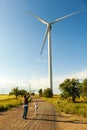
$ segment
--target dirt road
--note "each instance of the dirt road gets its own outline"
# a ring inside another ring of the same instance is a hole
[[[4,112],[1,112],[0,115],[0,130],[87,130],[87,121],[85,121],[81,119],[76,117],[76,118],[70,115],[66,115],[56,112],[56,110],[53,105],[52,105],[49,103],[39,100],[39,101],[38,105],[39,103],[38,113],[39,114],[35,115],[34,110],[34,102],[31,102],[29,105],[28,119],[23,119],[22,117],[23,107],[21,106],[17,108],[13,108],[8,111]]]

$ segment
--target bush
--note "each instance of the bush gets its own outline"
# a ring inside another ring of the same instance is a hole
[[[7,106],[0,106],[0,112],[7,110],[8,110],[9,107]]]
[[[49,88],[48,88],[44,90],[44,97],[48,97],[49,98],[53,97],[53,94],[51,89]]]
[[[44,96],[43,95],[43,93],[42,88],[41,90],[40,88],[38,92],[40,97]]]

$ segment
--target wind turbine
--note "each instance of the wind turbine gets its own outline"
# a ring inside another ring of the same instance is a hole
[[[30,11],[26,11],[30,14],[42,23],[46,25],[47,25],[46,31],[44,37],[43,43],[42,46],[40,54],[41,53],[42,55],[43,49],[46,41],[47,35],[48,37],[48,70],[49,74],[50,88],[53,93],[53,86],[52,73],[52,54],[51,41],[51,34],[52,24],[56,23],[64,19],[76,14],[80,12],[82,11],[80,11],[74,12],[70,14],[66,15],[51,22],[48,22],[37,16],[31,12]]]

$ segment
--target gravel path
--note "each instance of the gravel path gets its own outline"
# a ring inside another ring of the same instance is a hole
[[[38,102],[39,106],[37,115],[35,115],[34,108],[34,102],[31,102],[29,105],[28,115],[28,119],[23,119],[22,117],[23,107],[21,106],[17,108],[13,108],[8,111],[4,112],[1,112],[0,115],[0,130],[87,130],[87,122],[82,120],[78,118],[74,118],[73,116],[69,115],[63,115],[60,113],[56,112],[56,110],[53,105],[44,101],[40,100],[38,100]]]

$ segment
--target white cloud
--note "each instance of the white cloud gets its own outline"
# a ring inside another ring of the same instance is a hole
[[[87,70],[82,70],[84,71],[77,72],[73,74],[60,76],[53,77],[53,85],[54,89],[53,87],[54,93],[59,93],[59,89],[58,88],[59,84],[63,82],[65,79],[69,78],[73,78],[82,79],[82,80],[86,78],[87,78]],[[46,78],[39,78],[38,76],[38,78],[34,80],[33,78],[32,82],[32,86],[38,89],[41,88],[43,89],[48,87],[49,86],[49,82],[48,77]]]
[[[29,86],[31,86],[31,90],[39,90],[40,88],[44,89],[48,87],[49,87],[49,82],[48,77],[44,78],[46,77],[42,78],[38,76],[34,76],[33,79],[29,80],[30,79],[22,80],[13,80],[4,78],[0,78],[0,88],[7,88],[5,87],[9,88],[10,86],[10,88],[15,87],[17,86],[23,88],[21,87],[25,88],[28,88],[29,90]],[[61,83],[67,78],[74,78],[83,79],[87,78],[87,70],[82,70],[84,71],[77,72],[73,74],[60,76],[53,77],[53,87],[54,93],[59,93],[58,87],[60,83]]]
[[[40,63],[47,62],[47,59],[43,58],[45,59],[38,59],[37,62]]]

